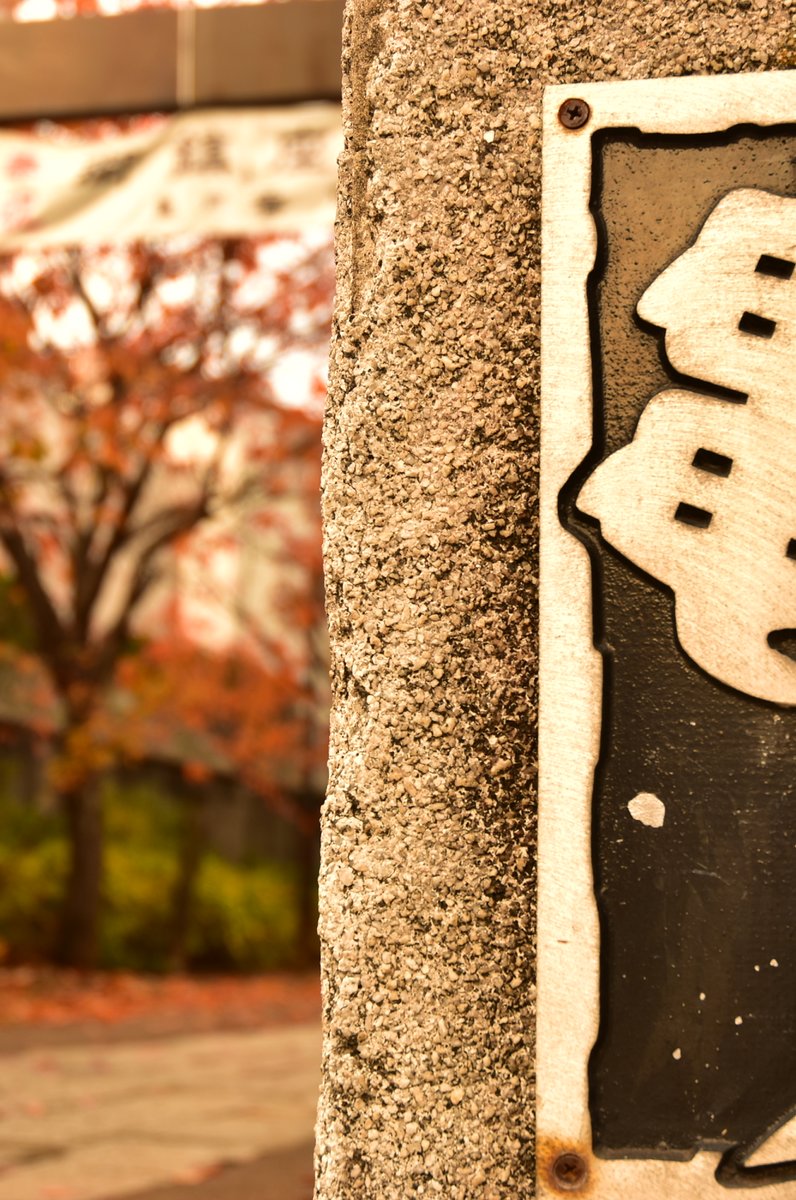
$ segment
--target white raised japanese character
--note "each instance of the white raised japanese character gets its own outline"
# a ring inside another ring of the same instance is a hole
[[[599,464],[578,495],[578,507],[599,520],[604,540],[674,592],[677,635],[684,651],[710,675],[749,695],[784,705],[796,705],[796,663],[789,654],[788,638],[796,632],[796,200],[749,188],[731,192],[714,207],[695,244],[660,275],[638,302],[640,317],[665,329],[665,347],[670,362],[679,372],[738,394],[722,399],[687,388],[668,389],[654,396],[643,411],[632,441]]]

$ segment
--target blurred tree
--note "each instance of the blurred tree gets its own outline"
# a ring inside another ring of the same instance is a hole
[[[280,647],[269,641],[267,658],[242,641],[226,654],[211,653],[182,635],[150,644],[120,661],[114,692],[91,724],[94,743],[110,748],[115,761],[130,763],[149,761],[177,765],[178,774],[172,777],[171,790],[181,797],[183,809],[181,845],[173,892],[170,928],[166,931],[168,960],[174,970],[185,967],[198,875],[209,843],[205,802],[222,788],[234,802],[243,789],[257,797],[294,828],[300,848],[297,864],[299,877],[299,943],[296,957],[306,963],[316,920],[314,905],[315,869],[311,882],[303,878],[307,849],[317,844],[318,814],[326,752],[324,696],[307,690],[306,674],[287,658],[276,659]]]
[[[175,555],[192,554],[201,574],[212,580],[212,556],[233,553],[253,529],[276,528],[291,520],[287,497],[302,497],[303,513],[291,519],[317,532],[316,499],[306,490],[317,474],[319,423],[317,405],[289,406],[279,394],[274,371],[287,350],[321,364],[327,336],[333,273],[329,246],[296,243],[282,266],[271,241],[187,241],[169,248],[139,245],[110,250],[76,250],[7,259],[0,270],[0,541],[28,620],[25,635],[45,667],[61,712],[53,779],[65,812],[70,839],[70,865],[57,958],[67,964],[90,967],[96,958],[102,877],[102,813],[96,779],[117,753],[113,738],[97,735],[100,710],[137,633],[175,628],[165,617],[174,594],[167,581]],[[278,646],[252,607],[251,597],[241,596],[234,618],[256,633],[257,645],[225,662],[205,658],[180,693],[182,716],[224,742],[224,750],[245,773],[267,751],[262,724],[248,718],[259,703],[274,717],[274,678],[282,678],[282,699],[295,720],[304,652]],[[161,640],[182,683],[186,683],[186,647]],[[224,690],[219,672],[239,672],[240,687]]]

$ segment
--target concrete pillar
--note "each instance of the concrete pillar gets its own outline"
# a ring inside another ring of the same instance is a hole
[[[325,508],[334,687],[330,794],[326,805],[321,890],[326,1032],[324,1085],[318,1137],[318,1200],[395,1200],[439,1196],[449,1200],[526,1200],[533,1195],[533,1146],[535,634],[539,280],[540,103],[543,83],[782,68],[796,65],[791,0],[562,0],[349,0],[344,50],[346,136],[338,234],[340,279],[331,399],[326,434]]]

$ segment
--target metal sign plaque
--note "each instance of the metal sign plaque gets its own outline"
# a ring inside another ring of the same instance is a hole
[[[762,1198],[796,1199],[796,71],[743,76],[579,85],[547,89],[544,114],[542,499],[538,1057],[538,1195],[699,1200],[750,1187]]]

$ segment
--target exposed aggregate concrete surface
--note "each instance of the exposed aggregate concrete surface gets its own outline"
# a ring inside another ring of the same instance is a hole
[[[326,440],[325,522],[334,694],[330,789],[325,811],[321,893],[326,1039],[317,1153],[316,1200],[393,1200],[440,1196],[450,1200],[524,1200],[533,1196],[533,895],[537,537],[540,103],[544,83],[783,68],[796,66],[793,0],[615,0],[611,3],[495,0],[348,0],[344,51],[346,148],[342,158],[338,238],[339,290]]]

